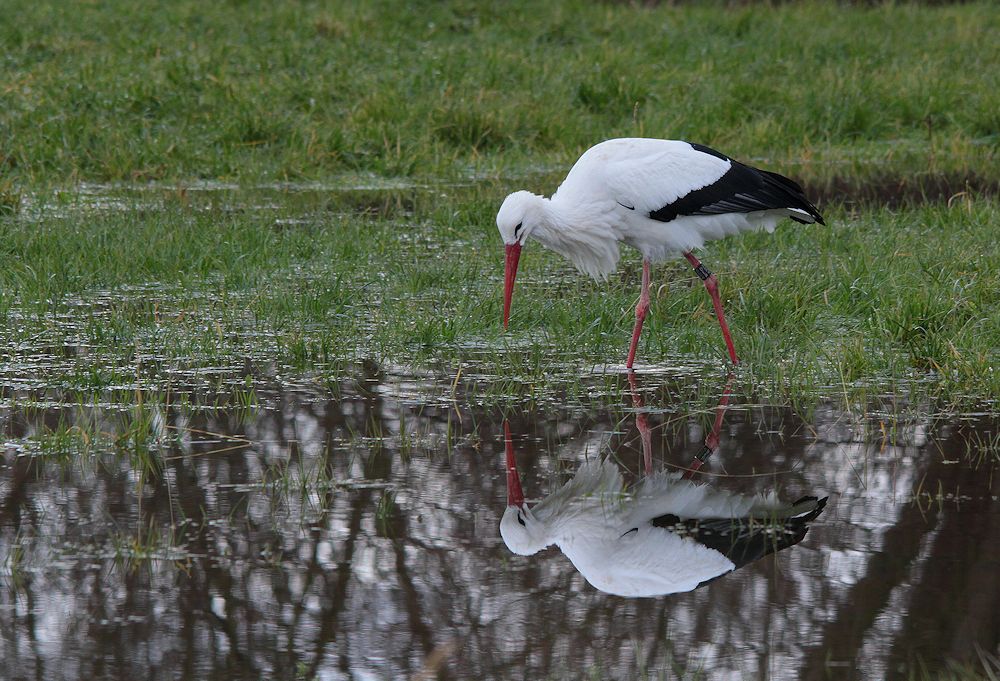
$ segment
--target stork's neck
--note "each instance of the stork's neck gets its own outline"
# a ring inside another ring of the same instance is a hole
[[[623,480],[614,462],[592,460],[582,465],[573,478],[537,504],[532,510],[538,520],[546,524],[550,533],[556,536],[579,519],[591,525],[599,524],[600,520],[613,513],[622,500]]]
[[[559,234],[586,231],[597,224],[608,227],[605,212],[600,205],[589,201],[575,201],[566,200],[557,193],[550,198],[539,197],[537,207],[540,227]]]
[[[612,208],[593,201],[575,202],[561,199],[558,193],[551,199],[538,197],[536,223],[532,236],[546,247],[559,253],[573,262],[578,269],[596,278],[604,278],[616,269],[619,256],[618,244],[620,234]]]

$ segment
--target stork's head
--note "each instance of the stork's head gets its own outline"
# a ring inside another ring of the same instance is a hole
[[[531,555],[546,547],[550,543],[546,538],[545,528],[526,505],[518,474],[508,422],[504,420],[507,482],[507,507],[500,523],[500,533],[505,543],[512,552],[521,555]]]
[[[527,191],[518,191],[507,196],[500,208],[496,220],[497,226],[504,243],[506,252],[505,267],[504,302],[503,322],[505,329],[508,325],[511,300],[521,247],[528,237],[538,224],[543,198]]]
[[[543,197],[522,190],[508,195],[499,209],[496,220],[497,226],[505,245],[523,245],[527,237],[534,229],[537,224]]]
[[[550,543],[546,538],[544,528],[527,507],[508,506],[502,518],[500,525],[500,533],[507,547],[514,553],[520,555],[531,555],[543,549]]]

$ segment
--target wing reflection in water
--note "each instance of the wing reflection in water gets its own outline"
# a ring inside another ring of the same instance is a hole
[[[500,524],[500,532],[507,547],[517,555],[531,555],[555,543],[592,586],[610,594],[629,597],[648,597],[690,591],[762,557],[797,544],[805,537],[809,523],[820,515],[828,499],[809,496],[788,504],[773,494],[744,495],[716,489],[690,478],[716,448],[732,381],[731,375],[717,409],[714,426],[695,462],[684,472],[653,472],[648,423],[642,410],[635,415],[643,446],[645,477],[632,487],[626,485],[616,463],[610,459],[586,461],[567,483],[531,507],[524,500],[508,423],[504,423],[508,494],[507,507]],[[635,407],[644,406],[633,375],[628,375]]]

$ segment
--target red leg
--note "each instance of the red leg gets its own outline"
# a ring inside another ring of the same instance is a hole
[[[651,443],[651,428],[648,421],[648,417],[647,413],[636,411],[636,425],[640,435],[643,452],[644,471],[647,476],[652,474]],[[634,372],[630,371],[628,374],[628,378],[633,400],[633,406],[637,409],[644,407],[644,402],[638,391]]]
[[[650,264],[649,260],[644,258],[641,291],[639,301],[636,307],[635,313],[636,319],[626,365],[627,369],[632,369],[636,352],[638,342],[642,328],[650,303],[649,293],[650,277]]]
[[[703,266],[701,262],[691,253],[687,251],[684,255],[694,268],[696,272],[703,281],[712,301],[723,335],[731,361],[735,364],[739,363],[734,347],[724,313],[718,290],[718,284],[716,276]]]
[[[730,398],[734,374],[730,373],[722,396],[717,406],[715,419],[712,430],[706,438],[704,446],[692,462],[683,477],[688,480],[701,468],[704,462],[719,448],[721,428]]]

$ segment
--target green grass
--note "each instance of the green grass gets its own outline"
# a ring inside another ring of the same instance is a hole
[[[351,3],[81,4],[72,6],[14,0],[0,29],[4,69],[0,88],[0,299],[1,378],[80,395],[140,388],[166,393],[178,374],[207,381],[253,408],[254,385],[242,385],[243,373],[311,376],[332,384],[353,361],[431,366],[450,376],[464,366],[485,399],[534,399],[556,383],[565,392],[587,394],[579,375],[598,363],[621,364],[638,286],[638,262],[633,253],[609,283],[590,282],[538,246],[525,249],[510,333],[500,331],[500,252],[493,219],[504,194],[519,187],[550,193],[578,153],[598,140],[628,133],[693,139],[791,175],[837,199],[822,206],[830,227],[782,226],[774,236],[752,235],[711,245],[703,259],[718,272],[743,369],[742,390],[793,396],[875,390],[914,391],[965,404],[995,399],[1000,321],[994,305],[1000,286],[994,236],[1000,206],[990,194],[1000,179],[1000,70],[1000,13],[992,3],[878,5],[813,2],[745,7],[722,4],[642,6],[575,1],[552,3]],[[707,295],[681,261],[656,268],[657,295],[639,354],[641,362],[723,364],[723,348]],[[949,202],[886,208],[854,201],[870,180],[881,190],[970,189]]]
[[[159,209],[40,211],[40,215],[9,217],[0,222],[0,317],[9,373],[28,360],[37,385],[84,392],[138,384],[164,390],[171,372],[198,367],[243,366],[249,359],[259,372],[341,374],[346,364],[363,360],[434,366],[451,375],[464,363],[468,372],[502,377],[503,392],[531,390],[555,382],[565,386],[593,364],[622,364],[638,291],[639,260],[627,250],[623,269],[607,283],[590,281],[557,256],[529,243],[523,255],[509,333],[500,328],[501,251],[491,217],[505,188],[487,183],[474,188],[415,191],[405,213],[391,217],[343,212],[334,195],[320,205],[303,205],[293,194],[271,209],[217,210],[164,200]],[[928,391],[962,403],[993,399],[1000,387],[994,367],[1000,357],[1000,257],[993,245],[1000,202],[971,198],[951,203],[860,211],[828,210],[829,226],[784,224],[773,234],[748,235],[712,244],[702,257],[719,275],[734,340],[743,361],[741,379],[762,392],[839,394],[859,386]],[[706,292],[686,264],[679,260],[654,268],[655,298],[639,351],[640,363],[700,361],[710,366],[725,364],[724,347]],[[232,400],[253,405],[252,384],[240,385]],[[55,348],[89,348],[76,354]]]
[[[83,180],[122,181],[217,179],[251,182],[334,178],[349,175],[456,177],[562,167],[595,141],[623,134],[692,139],[791,173],[815,185],[841,178],[947,176],[958,182],[971,177],[996,183],[1000,137],[999,11],[990,1],[938,6],[818,2],[741,6],[713,3],[648,6],[575,0],[539,3],[266,2],[73,3],[10,0],[4,10],[19,19],[0,24],[3,65],[0,94],[0,212],[17,208],[24,188]]]

